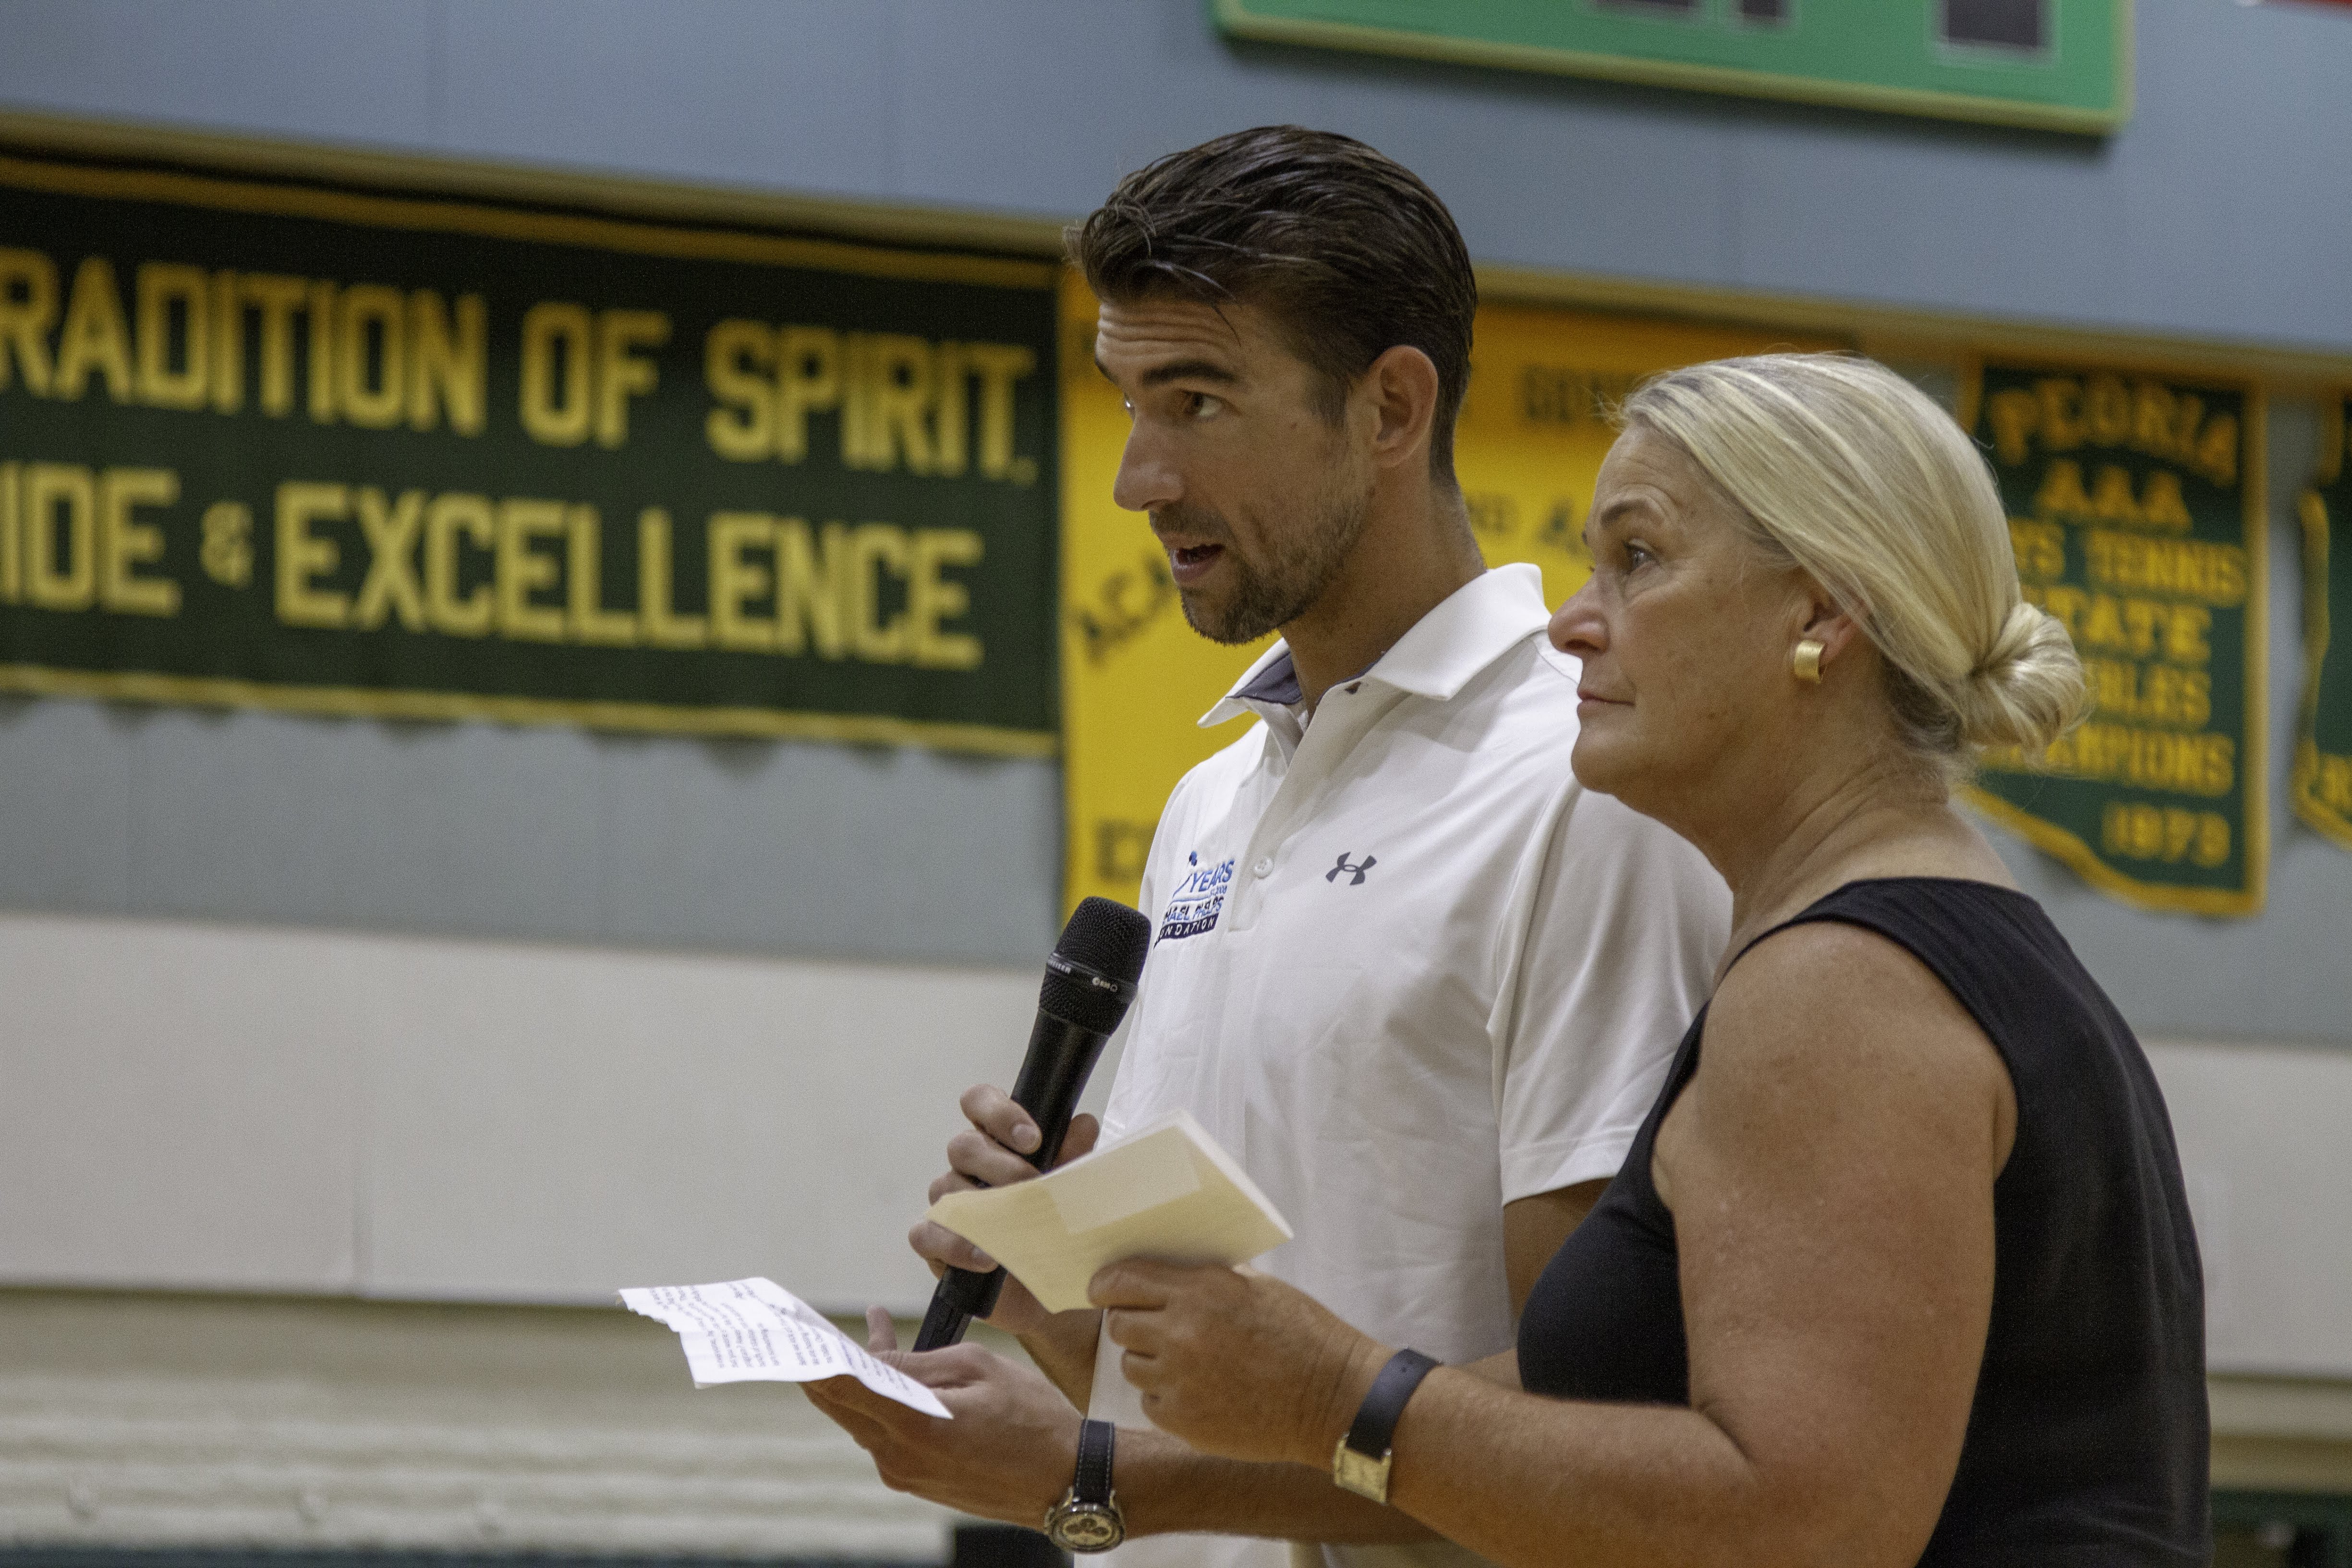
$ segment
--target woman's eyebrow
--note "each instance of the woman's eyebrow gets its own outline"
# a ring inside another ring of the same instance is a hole
[[[1652,504],[1643,498],[1637,496],[1618,496],[1598,509],[1591,515],[1589,526],[1610,526],[1623,519],[1627,514],[1648,509]]]

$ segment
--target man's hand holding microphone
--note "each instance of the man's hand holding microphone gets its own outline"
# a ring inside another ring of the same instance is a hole
[[[1063,1498],[1078,1457],[1080,1414],[1089,1394],[1100,1317],[1094,1310],[1051,1314],[980,1248],[926,1219],[909,1233],[909,1243],[940,1279],[914,1352],[900,1352],[887,1310],[868,1310],[869,1349],[933,1389],[957,1418],[945,1423],[873,1394],[851,1378],[804,1384],[813,1402],[866,1448],[885,1483],[972,1514],[1034,1527]],[[1035,1026],[1012,1092],[986,1084],[965,1091],[959,1106],[970,1125],[948,1143],[950,1170],[931,1184],[929,1196],[1026,1180],[1092,1151],[1101,1131],[1096,1118],[1075,1111],[1088,1076],[1131,1001],[1151,936],[1149,920],[1123,905],[1092,897],[1082,901],[1049,959]],[[1045,1376],[959,1342],[971,1316],[1019,1337]]]
[[[1044,1137],[1034,1120],[1007,1091],[990,1084],[968,1089],[958,1104],[971,1127],[954,1135],[946,1145],[950,1169],[932,1182],[927,1196],[932,1204],[953,1192],[1005,1186],[1042,1173],[1031,1162]],[[1007,1276],[993,1312],[984,1319],[992,1328],[1019,1336],[1025,1344],[1033,1339],[1083,1341],[1083,1354],[1091,1362],[1097,1314],[1090,1310],[1056,1314],[1045,1310],[1018,1280]],[[950,1268],[985,1274],[999,1267],[993,1258],[961,1237],[926,1218],[910,1229],[908,1243],[939,1277]],[[1074,1114],[1052,1166],[1063,1165],[1092,1151],[1099,1138],[1099,1121],[1092,1114]],[[1084,1404],[1086,1390],[1063,1384],[1074,1404]],[[1050,1364],[1046,1369],[1061,1384],[1060,1372]]]

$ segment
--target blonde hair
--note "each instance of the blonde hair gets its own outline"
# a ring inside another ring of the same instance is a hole
[[[2021,597],[2004,509],[1986,459],[1947,412],[1899,374],[1868,359],[1834,353],[1775,353],[1706,363],[1658,375],[1641,385],[1618,410],[1623,426],[1647,428],[1679,446],[1736,505],[1754,542],[1811,576],[1862,626],[1885,660],[1890,705],[1906,746],[1951,777],[1966,773],[1980,748],[2017,745],[2037,752],[2076,723],[2089,706],[2083,668],[2063,626]]]

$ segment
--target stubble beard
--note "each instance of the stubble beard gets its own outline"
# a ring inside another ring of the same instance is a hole
[[[1217,602],[1197,590],[1179,590],[1183,616],[1196,633],[1215,643],[1231,646],[1251,643],[1298,618],[1322,597],[1360,540],[1369,512],[1364,498],[1325,495],[1283,538],[1284,552],[1264,570],[1251,565],[1234,549],[1232,529],[1220,515],[1194,512],[1190,516],[1213,526],[1187,529],[1224,545],[1224,563],[1233,578],[1229,592]]]

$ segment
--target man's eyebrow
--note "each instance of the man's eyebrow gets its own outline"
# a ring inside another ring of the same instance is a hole
[[[1140,380],[1142,385],[1149,387],[1183,380],[1204,381],[1223,384],[1236,384],[1241,379],[1237,373],[1213,361],[1197,358],[1171,362],[1153,366],[1142,374]],[[1117,379],[1098,357],[1095,359],[1096,367],[1106,378],[1116,383]]]
[[[1198,358],[1173,362],[1155,366],[1144,373],[1141,378],[1143,385],[1153,386],[1181,380],[1201,380],[1227,384],[1236,384],[1241,379],[1236,373],[1215,362]]]

